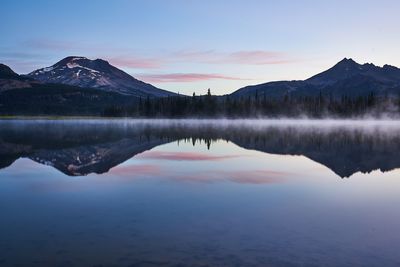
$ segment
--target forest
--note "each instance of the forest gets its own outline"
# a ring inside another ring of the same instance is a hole
[[[162,98],[140,98],[138,102],[131,106],[124,106],[112,105],[104,109],[102,115],[114,117],[126,116],[151,118],[155,117],[164,118],[181,118],[186,117],[217,118],[221,117],[230,118],[285,117],[300,117],[305,116],[315,118],[320,118],[328,116],[341,118],[367,116],[379,117],[384,116],[396,116],[400,114],[400,98],[391,96],[377,96],[372,92],[365,96],[351,97],[344,95],[340,97],[327,96],[321,93],[317,96],[303,96],[290,97],[288,94],[281,98],[270,98],[263,94],[254,93],[254,95],[241,97],[223,96],[213,96],[209,89],[206,95],[179,96]]]

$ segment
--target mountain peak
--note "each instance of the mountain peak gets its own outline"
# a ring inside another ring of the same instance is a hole
[[[81,56],[68,56],[59,61],[50,67],[46,68],[50,71],[50,68],[55,68],[64,66],[70,68],[82,68],[87,70],[90,69],[93,71],[105,71],[107,72],[110,68],[114,68],[108,61],[101,59],[98,58],[94,60]]]
[[[352,58],[348,58],[346,57],[342,59],[341,62],[352,62],[356,63]]]
[[[88,60],[88,58],[81,56],[68,56],[63,59],[61,60],[64,61],[69,61],[84,60]]]
[[[94,88],[109,91],[116,92],[127,95],[132,95],[144,97],[149,96],[163,96],[174,95],[174,93],[162,90],[151,85],[138,80],[121,70],[111,65],[106,60],[100,59],[92,60],[82,56],[68,56],[49,67],[39,69],[28,74],[31,77],[42,82],[49,83],[58,83],[70,85],[87,88]]]
[[[351,58],[345,58],[343,59],[336,64],[335,66],[358,66],[359,64]]]
[[[392,65],[386,64],[383,66],[384,71],[385,70],[398,70],[398,68]]]
[[[110,63],[108,61],[103,59],[98,58],[93,61],[99,62]]]
[[[328,85],[333,83],[339,80],[356,75],[363,71],[363,65],[359,64],[350,58],[344,58],[332,67],[329,69],[306,80],[307,81],[313,84]]]
[[[85,57],[79,56],[68,56],[64,58],[53,65],[54,66],[64,65],[68,63],[71,63],[77,61],[88,61],[89,59]]]

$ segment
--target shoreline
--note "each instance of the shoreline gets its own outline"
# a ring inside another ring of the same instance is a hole
[[[255,126],[253,125],[266,126],[292,125],[295,126],[336,126],[352,126],[359,127],[375,125],[376,126],[381,126],[400,127],[400,118],[316,118],[304,118],[306,117],[292,118],[283,117],[281,118],[145,118],[123,117],[108,117],[86,116],[0,116],[0,123],[11,122],[52,122],[90,122],[94,123],[99,122],[124,123],[159,124],[183,124],[224,126],[229,125]]]
[[[76,119],[105,120],[173,120],[177,121],[182,120],[195,120],[202,121],[206,120],[213,121],[211,120],[219,121],[223,120],[236,121],[243,121],[247,120],[256,121],[264,121],[271,120],[269,121],[280,120],[303,120],[324,121],[328,120],[333,121],[399,121],[400,123],[400,118],[390,117],[392,116],[375,117],[371,116],[371,117],[327,117],[322,118],[302,116],[296,117],[228,117],[217,117],[213,118],[203,117],[180,117],[176,118],[160,117],[117,117],[109,116],[111,117],[103,116],[73,116],[41,115],[37,116],[33,115],[4,115],[0,115],[0,120],[72,120]]]

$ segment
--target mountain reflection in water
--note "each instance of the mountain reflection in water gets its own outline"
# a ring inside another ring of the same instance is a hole
[[[196,121],[132,120],[76,120],[4,121],[0,122],[0,266],[27,266],[31,267],[58,266],[86,267],[91,266],[117,267],[148,266],[219,266],[223,267],[240,266],[328,266],[400,266],[399,248],[400,244],[400,189],[399,170],[388,171],[399,167],[399,125],[395,122],[339,121],[255,121],[201,120]]]
[[[67,120],[13,121],[1,121],[0,128],[0,168],[6,168],[19,158],[28,158],[39,163],[49,165],[70,176],[81,176],[93,173],[101,174],[124,162],[138,154],[164,144],[176,141],[191,142],[193,146],[205,144],[210,150],[217,140],[229,141],[245,149],[255,150],[271,154],[286,155],[302,155],[329,168],[342,178],[349,177],[358,172],[368,173],[374,170],[389,171],[400,167],[400,158],[397,153],[400,149],[400,127],[394,122],[379,123],[357,122],[336,122],[300,121],[296,122],[240,121],[190,121],[112,120],[108,121],[96,120]]]

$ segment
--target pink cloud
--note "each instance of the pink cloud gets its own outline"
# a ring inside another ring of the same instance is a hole
[[[238,155],[223,155],[219,156],[204,154],[205,153],[183,152],[168,152],[154,151],[150,151],[145,153],[138,156],[139,157],[149,159],[171,160],[178,161],[217,161],[222,160],[239,157]]]
[[[132,56],[126,56],[122,57],[114,57],[108,58],[109,63],[118,67],[134,68],[147,69],[152,69],[159,68],[163,65],[163,60],[159,59],[151,58],[144,58]]]
[[[64,41],[48,39],[31,39],[22,43],[29,48],[33,48],[48,51],[53,51],[69,53],[73,51],[74,53],[78,52],[83,56],[89,56],[94,53],[100,58],[109,60],[113,64],[119,67],[146,69],[160,68],[164,65],[174,63],[195,63],[218,64],[260,65],[277,64],[285,64],[299,61],[294,59],[286,53],[277,51],[265,50],[242,50],[238,51],[224,52],[213,50],[185,50],[165,52],[161,54],[157,53],[148,56],[138,55],[138,51],[133,51],[128,48],[118,48],[105,44],[78,42]],[[111,55],[107,59],[106,55]],[[227,78],[234,78],[232,77],[224,77]]]
[[[184,63],[228,64],[253,65],[284,64],[296,61],[284,53],[272,51],[260,50],[239,51],[227,53],[219,52],[212,50],[197,51],[183,50],[170,54],[160,55],[157,57],[151,57],[147,58],[134,56],[118,56],[109,58],[109,61],[119,67],[138,68],[159,68],[164,64],[177,62]],[[182,80],[196,81],[200,80],[221,79],[236,80],[239,78],[215,74],[175,73],[174,74],[148,75],[151,81],[162,82],[176,82]]]
[[[112,174],[120,176],[124,176],[131,175],[131,176],[136,175],[156,175],[160,173],[160,169],[159,166],[153,165],[128,165],[124,166],[118,166],[112,169],[111,169],[109,173]]]
[[[145,81],[155,83],[179,82],[192,82],[212,80],[248,80],[250,79],[246,79],[237,77],[229,76],[218,74],[212,74],[190,73],[172,73],[170,74],[146,74],[138,75],[136,76]]]
[[[289,173],[266,170],[251,170],[253,171],[248,171],[232,172],[228,175],[230,176],[229,180],[238,183],[244,183],[249,184],[247,183],[255,184],[278,183],[283,182],[288,175],[290,175]]]

